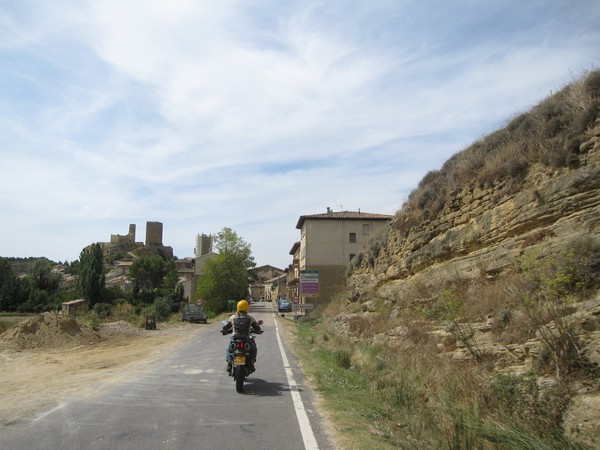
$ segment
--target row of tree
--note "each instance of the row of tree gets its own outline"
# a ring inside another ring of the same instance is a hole
[[[61,303],[83,297],[91,308],[108,312],[111,305],[117,302],[131,303],[139,313],[150,306],[162,317],[178,310],[183,298],[183,288],[179,283],[174,260],[165,261],[159,256],[143,256],[134,260],[128,275],[132,288],[125,291],[118,287],[106,287],[107,260],[100,244],[95,243],[82,250],[79,259],[68,266],[66,271],[75,275],[75,284],[64,283],[64,274],[55,270],[55,266],[45,258],[34,260],[26,276],[16,276],[8,259],[0,258],[0,311],[37,312],[60,309]],[[205,310],[216,314],[227,309],[227,300],[246,298],[249,285],[253,280],[251,271],[255,266],[250,246],[230,228],[225,228],[215,236],[215,248],[219,252],[207,260],[196,287],[196,294],[205,300]]]
[[[0,261],[0,311],[44,311],[57,302],[65,301],[70,299],[60,290],[62,275],[53,271],[53,266],[47,259],[37,259],[32,262],[28,274],[24,277],[19,277],[13,272],[11,264],[4,257]]]
[[[98,305],[109,305],[119,302],[126,302],[132,304],[139,310],[158,301],[167,313],[177,311],[183,297],[183,291],[178,281],[174,260],[165,261],[159,256],[143,256],[133,262],[129,276],[132,289],[124,290],[117,286],[107,286],[105,257],[100,244],[95,243],[81,251],[79,261],[74,261],[66,272],[72,272],[75,276],[75,283],[66,283],[64,273],[55,270],[56,266],[44,258],[33,260],[25,277],[15,274],[9,261],[4,258],[0,258],[0,311],[39,312],[61,309],[61,303],[83,297],[91,309]],[[101,306],[100,309],[107,310],[106,306]]]

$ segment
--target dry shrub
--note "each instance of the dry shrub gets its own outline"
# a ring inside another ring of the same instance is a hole
[[[464,365],[458,366],[448,359],[437,357],[435,348],[431,346],[420,346],[418,352],[411,349],[401,352],[394,358],[388,361],[387,376],[379,378],[376,386],[382,402],[389,408],[396,411],[403,422],[407,422],[404,429],[413,434],[413,438],[423,444],[434,436],[441,440],[451,435],[456,418],[456,411],[462,408],[469,409],[476,407],[481,381],[472,366]]]
[[[461,313],[465,320],[477,321],[490,316],[496,317],[498,312],[504,308],[508,307],[507,303],[507,299],[494,280],[489,281],[484,279],[478,279],[472,283],[468,290],[465,292],[463,305]]]
[[[535,336],[535,330],[531,325],[531,320],[525,313],[517,309],[507,309],[499,311],[498,319],[495,323],[493,330],[499,344],[522,344]]]
[[[363,337],[368,334],[372,334],[373,330],[369,318],[363,315],[356,315],[348,318],[349,326],[349,330],[352,335],[357,336]]]
[[[406,333],[404,337],[412,342],[412,344],[421,346],[431,344],[433,341],[429,331],[431,331],[432,326],[430,322],[419,320],[410,320],[405,323],[404,326],[406,330]]]
[[[394,225],[402,235],[407,235],[412,227],[427,220],[435,220],[455,193],[468,187],[489,186],[502,181],[513,193],[523,184],[530,165],[538,161],[553,168],[569,167],[576,168],[580,163],[576,142],[597,119],[600,111],[599,84],[600,70],[583,74],[581,78],[546,99],[529,111],[514,118],[503,128],[474,143],[464,150],[452,156],[441,169],[428,172],[396,215]]]
[[[525,425],[530,429],[535,430],[541,436],[554,436],[555,440],[561,441],[561,427],[562,415],[568,402],[569,395],[564,386],[559,385],[541,390],[534,376],[520,377],[508,374],[496,374],[485,386],[481,396],[482,400],[481,404],[487,414],[499,421],[509,419]]]
[[[118,321],[122,320],[129,321],[133,319],[135,315],[135,310],[134,306],[128,303],[120,303],[113,307],[112,318],[113,316],[114,321]]]
[[[524,145],[518,142],[510,141],[501,144],[488,154],[484,165],[477,175],[477,180],[480,185],[490,187],[494,181],[505,179],[506,180],[511,180],[513,184],[520,184],[527,172],[529,161],[527,155],[528,150]]]
[[[547,229],[542,229],[534,232],[527,236],[523,242],[520,248],[526,248],[539,243],[548,237],[557,237],[553,230]]]
[[[413,298],[428,298],[431,294],[431,289],[427,282],[425,277],[419,276],[417,275],[409,280],[407,283],[407,295]]]
[[[583,87],[585,91],[592,99],[596,100],[600,100],[600,71],[594,71],[588,75],[583,83]]]

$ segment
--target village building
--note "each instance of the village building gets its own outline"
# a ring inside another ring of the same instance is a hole
[[[326,213],[300,216],[296,226],[301,235],[299,245],[295,244],[290,253],[294,252],[294,259],[297,263],[298,275],[294,280],[301,280],[303,271],[318,271],[319,293],[317,298],[329,300],[339,288],[345,285],[345,273],[349,263],[356,255],[366,250],[371,239],[378,233],[386,228],[393,216],[389,215],[350,211],[335,212],[328,208]]]
[[[285,274],[285,271],[270,265],[262,265],[251,270],[257,280],[249,286],[249,297],[256,301],[265,300],[271,296],[272,285],[271,281],[280,277]]]

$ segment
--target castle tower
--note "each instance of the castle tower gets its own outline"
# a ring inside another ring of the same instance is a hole
[[[212,235],[207,235],[203,233],[202,235],[198,234],[196,238],[196,245],[194,251],[195,257],[199,257],[212,252],[213,239]]]
[[[146,241],[145,246],[163,246],[162,242],[163,226],[162,222],[146,222]]]
[[[128,237],[130,237],[131,241],[131,242],[135,242],[136,225],[134,224],[130,224],[129,227]]]

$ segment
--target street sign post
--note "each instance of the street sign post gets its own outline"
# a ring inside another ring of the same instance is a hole
[[[306,297],[319,297],[319,270],[300,270],[300,295]]]
[[[313,305],[311,304],[296,304],[292,305],[292,307],[293,310],[302,310],[313,309]]]

